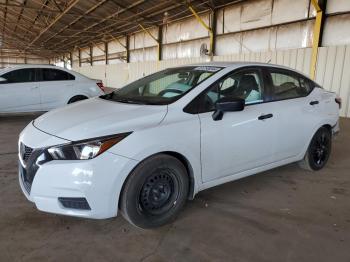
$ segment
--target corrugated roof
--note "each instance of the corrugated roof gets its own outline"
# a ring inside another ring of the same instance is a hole
[[[15,54],[30,53],[47,57],[53,57],[78,47],[82,47],[102,41],[108,41],[114,38],[140,31],[140,24],[145,27],[158,26],[163,24],[165,15],[167,12],[167,23],[176,20],[192,15],[186,4],[191,4],[197,12],[204,12],[222,5],[239,1],[215,0],[206,0],[202,1],[196,0],[181,1],[171,0],[139,0],[135,1],[123,0],[0,0],[0,11],[1,15],[0,30],[0,48],[2,53]]]

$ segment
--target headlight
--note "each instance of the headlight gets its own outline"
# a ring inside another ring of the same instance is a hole
[[[112,136],[108,136],[86,140],[74,142],[68,144],[60,145],[49,148],[47,151],[52,159],[53,160],[83,160],[92,159],[96,157],[104,152],[119,142],[126,137],[132,133],[124,133]]]

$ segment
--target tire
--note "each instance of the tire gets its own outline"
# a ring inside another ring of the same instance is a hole
[[[129,176],[123,187],[119,207],[124,218],[134,225],[140,228],[146,229],[158,227],[166,224],[174,220],[186,202],[189,190],[189,178],[185,167],[179,160],[171,156],[163,154],[159,154],[149,158],[139,164]]]
[[[311,171],[317,171],[323,168],[326,164],[329,158],[331,152],[332,142],[332,135],[329,129],[325,127],[321,127],[315,134],[313,137],[303,160],[299,162],[299,166],[304,169]]]
[[[88,97],[82,95],[78,95],[73,97],[68,101],[68,104],[71,104],[79,101],[88,99]]]

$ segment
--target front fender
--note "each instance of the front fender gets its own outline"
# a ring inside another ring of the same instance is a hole
[[[194,193],[198,192],[199,185],[202,183],[201,173],[200,144],[200,126],[198,116],[191,115],[186,117],[186,119],[175,123],[171,123],[164,121],[161,125],[134,132],[109,150],[112,153],[133,159],[140,162],[153,155],[165,152],[173,152],[181,155],[186,159],[193,172],[194,188]]]

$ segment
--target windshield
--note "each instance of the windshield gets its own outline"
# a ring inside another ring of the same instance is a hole
[[[175,101],[203,81],[222,69],[221,67],[207,66],[192,66],[190,67],[183,67],[167,69],[156,73],[129,84],[124,87],[106,95],[101,96],[103,99],[126,103],[141,104],[166,105]]]

